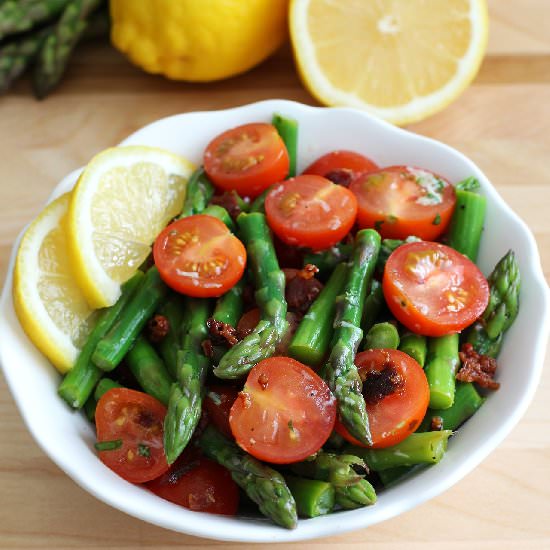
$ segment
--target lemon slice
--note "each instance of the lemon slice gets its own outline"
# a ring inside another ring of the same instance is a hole
[[[184,158],[164,150],[142,146],[129,146],[107,149],[92,159],[80,177],[74,190],[68,214],[69,252],[73,269],[78,282],[91,306],[97,308],[112,305],[120,295],[120,285],[131,277],[149,254],[155,238],[170,220],[180,212],[184,199],[186,182],[194,166]]]
[[[13,297],[15,310],[25,332],[38,349],[44,353],[60,372],[64,373],[71,368],[86,337],[90,330],[93,318],[92,311],[73,277],[67,252],[67,241],[64,227],[71,194],[65,194],[49,204],[31,224],[23,236],[17,255],[14,274]]]
[[[320,101],[329,105],[345,105],[364,109],[395,124],[404,124],[422,119],[442,109],[458,96],[476,75],[486,48],[488,33],[488,13],[486,0],[292,0],[290,11],[291,36],[298,69],[307,88]]]

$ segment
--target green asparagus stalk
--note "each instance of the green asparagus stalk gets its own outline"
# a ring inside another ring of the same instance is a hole
[[[475,323],[466,333],[466,341],[472,344],[475,350],[480,353],[496,357],[500,349],[504,332],[510,328],[518,314],[520,289],[521,284],[519,266],[513,252],[509,251],[497,264],[488,278],[490,290],[490,296],[488,305],[480,320]]]
[[[269,191],[269,187],[268,189],[264,190],[261,194],[252,201],[249,211],[249,213],[258,213],[265,214],[265,199]]]
[[[208,205],[201,214],[209,215],[218,219],[224,223],[228,228],[231,232],[236,233],[236,226],[231,217],[226,209],[218,205]]]
[[[382,483],[385,487],[392,485],[397,481],[410,472],[416,467],[413,466],[398,466],[390,468],[377,472],[377,473]]]
[[[282,339],[288,327],[286,319],[287,305],[284,292],[285,284],[284,274],[280,269],[267,223],[264,215],[259,213],[239,214],[238,223],[242,238],[247,248],[249,268],[253,275],[256,290],[255,296],[262,315],[261,319],[254,331],[226,352],[214,370],[214,374],[221,378],[238,378],[247,374],[255,364],[264,359],[273,355],[276,346]]]
[[[145,393],[149,394],[165,405],[169,404],[168,403],[172,382],[172,380],[162,360],[158,355],[153,347],[143,336],[139,336],[132,347],[126,355],[126,361],[130,370]]]
[[[243,301],[242,296],[245,285],[245,278],[243,277],[238,283],[218,299],[212,316],[216,320],[228,324],[234,327],[236,326],[242,314],[243,308]]]
[[[400,466],[411,466],[419,464],[434,464],[440,461],[446,451],[448,438],[452,435],[452,430],[444,430],[420,433],[413,433],[399,443],[390,447],[379,449],[364,448],[355,446],[347,446],[344,451],[363,459],[372,471],[380,471]]]
[[[187,445],[200,419],[204,389],[204,383],[209,363],[202,350],[202,343],[207,335],[206,322],[210,315],[210,301],[190,298],[186,302],[186,311],[187,321],[184,327],[184,335],[181,348],[178,352],[177,373],[177,383],[173,384],[170,391],[167,413],[164,424],[164,447],[166,458],[169,464],[174,462]]]
[[[300,517],[304,517],[311,518],[321,516],[331,512],[334,506],[335,500],[335,491],[333,486],[329,483],[322,481],[301,478],[293,476],[285,476],[286,483],[291,493],[295,500],[297,512]]]
[[[286,147],[289,158],[289,170],[288,177],[293,177],[296,175],[298,136],[298,124],[296,120],[289,118],[275,112],[272,119],[272,123],[281,137]]]
[[[379,323],[372,326],[365,336],[363,348],[364,350],[373,349],[397,349],[400,341],[398,331],[394,324],[387,322]]]
[[[341,455],[320,451],[313,458],[299,463],[295,463],[290,466],[291,471],[297,475],[328,482],[335,488],[335,502],[346,509],[353,509],[373,504],[376,500],[376,493],[371,484],[360,474],[355,471],[354,466],[366,470],[363,460],[351,454],[345,454]]]
[[[100,380],[95,389],[93,396],[96,402],[100,400],[102,396],[110,390],[115,388],[119,388],[124,387],[114,380],[106,377]]]
[[[339,243],[327,249],[316,252],[307,252],[304,256],[304,265],[311,264],[315,265],[319,270],[318,276],[322,280],[327,279],[336,267],[338,265],[349,260],[350,257],[353,250],[353,244]]]
[[[177,352],[180,347],[182,335],[181,330],[184,317],[184,301],[182,296],[174,292],[169,294],[167,301],[161,307],[158,311],[158,314],[163,316],[168,320],[169,328],[168,332],[158,345],[158,349],[167,370],[173,380],[177,378]]]
[[[456,191],[456,203],[447,234],[447,241],[448,245],[465,255],[474,262],[476,262],[485,218],[486,206],[486,198],[474,192],[457,188]]]
[[[196,214],[202,213],[207,206],[214,192],[214,188],[212,184],[209,180],[203,168],[201,166],[192,174],[187,183],[185,200],[179,218],[190,216]]]
[[[459,335],[455,333],[428,339],[428,354],[425,371],[430,390],[430,407],[438,409],[447,409],[453,405],[455,393],[455,376],[460,364],[459,354]]]
[[[336,307],[336,298],[341,292],[346,281],[347,269],[345,264],[340,264],[335,269],[331,277],[309,309],[299,325],[288,347],[288,352],[291,357],[309,365],[318,365],[327,354],[333,333],[333,325]]]
[[[83,35],[87,25],[87,18],[100,4],[102,0],[70,0],[53,30],[45,39],[36,59],[33,77],[33,89],[36,97],[41,100],[56,87],[61,79],[66,69],[68,60],[73,50]]]
[[[48,21],[63,11],[69,2],[69,0],[8,0],[0,4],[0,40],[9,35],[26,31],[31,29],[37,25]]]
[[[407,354],[418,362],[421,367],[424,367],[427,353],[427,338],[424,336],[409,332],[405,332],[401,337],[398,349]]]
[[[362,393],[362,383],[354,362],[354,358],[363,334],[360,326],[366,291],[375,268],[380,244],[380,236],[376,231],[368,229],[357,232],[353,254],[343,292],[337,299],[337,312],[334,324],[334,333],[331,353],[322,373],[338,401],[340,418],[350,433],[361,442],[365,444],[371,443],[368,418],[364,399]]]
[[[376,279],[372,279],[370,290],[365,300],[362,317],[361,325],[364,335],[373,327],[385,306],[385,301],[381,284]]]
[[[86,418],[91,422],[95,422],[95,414],[97,403],[97,402],[94,397],[95,396],[90,396],[84,404],[82,408],[83,408]]]
[[[94,388],[102,376],[104,372],[92,362],[92,356],[97,345],[113,326],[137,290],[144,282],[144,274],[139,270],[132,278],[122,285],[122,292],[120,297],[114,305],[103,310],[81,351],[73,367],[63,379],[58,389],[58,394],[71,406],[75,408],[81,408],[93,392]]]
[[[200,446],[206,456],[218,462],[229,470],[234,480],[258,506],[261,512],[276,523],[287,528],[296,528],[297,521],[296,503],[281,474],[247,454],[234,443],[223,436],[212,427],[208,426],[199,439]]]
[[[91,360],[100,368],[105,371],[109,371],[115,368],[122,360],[135,341],[149,319],[168,293],[168,289],[161,279],[157,267],[152,267],[147,271],[143,283],[132,297],[109,332],[98,342]]]

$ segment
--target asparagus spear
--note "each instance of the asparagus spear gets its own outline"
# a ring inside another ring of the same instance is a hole
[[[117,366],[129,350],[150,317],[168,293],[168,289],[161,279],[157,267],[152,267],[147,271],[143,283],[121,313],[120,317],[105,336],[98,342],[91,360],[100,368],[105,371],[110,371]]]
[[[361,392],[362,383],[353,360],[363,334],[359,327],[366,291],[376,264],[380,243],[380,236],[376,231],[368,229],[357,232],[352,259],[343,293],[338,297],[337,312],[331,353],[322,373],[331,390],[337,398],[340,418],[350,433],[364,444],[371,444],[371,439],[365,402]]]
[[[438,409],[447,409],[453,405],[455,393],[455,376],[460,364],[459,354],[459,335],[455,333],[428,339],[428,356],[425,368],[425,372],[428,382],[430,390],[430,407]]]
[[[341,242],[325,250],[314,252],[309,252],[304,255],[303,263],[304,265],[311,264],[316,266],[319,270],[319,277],[323,280],[329,276],[338,265],[349,260],[354,245]]]
[[[245,278],[243,277],[238,283],[218,299],[212,316],[216,320],[230,325],[234,327],[236,326],[242,314],[243,306],[242,295],[245,284]]]
[[[236,233],[236,227],[231,217],[226,209],[218,205],[208,205],[201,214],[209,215],[218,219],[224,223],[228,228],[231,232]]]
[[[238,223],[242,238],[247,248],[249,266],[254,278],[256,301],[261,311],[262,317],[254,331],[226,352],[214,370],[214,374],[221,378],[238,378],[247,374],[254,365],[264,359],[273,355],[276,346],[282,339],[288,327],[286,319],[287,305],[284,294],[285,283],[284,274],[280,269],[267,223],[264,215],[260,213],[239,214]]]
[[[281,474],[247,454],[234,443],[223,436],[212,427],[208,426],[199,439],[199,444],[206,456],[218,462],[229,470],[234,480],[258,506],[261,512],[278,524],[288,528],[296,528],[297,521],[296,503]]]
[[[326,355],[332,338],[333,324],[336,306],[335,299],[341,292],[346,279],[347,269],[345,264],[340,264],[336,268],[328,281],[300,323],[294,335],[288,348],[289,355],[294,358],[309,365],[318,365]]]
[[[187,183],[185,200],[179,218],[190,216],[195,214],[202,213],[207,206],[214,192],[213,186],[209,180],[203,168],[201,167],[193,172]]]
[[[93,396],[96,402],[100,400],[102,396],[110,390],[114,388],[119,388],[124,387],[114,380],[106,377],[100,380],[95,389]]]
[[[170,391],[167,413],[164,424],[164,447],[166,458],[169,464],[174,462],[187,445],[200,419],[204,386],[204,381],[209,364],[208,359],[204,356],[201,345],[207,334],[206,322],[210,314],[210,302],[206,300],[188,298],[186,306],[186,312],[187,320],[184,326],[184,335],[181,348],[178,352],[177,365],[177,383],[173,384]]]
[[[71,406],[75,408],[81,408],[91,394],[95,386],[104,372],[91,361],[92,355],[98,343],[109,331],[121,314],[132,297],[143,283],[144,275],[138,270],[134,276],[122,285],[122,292],[120,297],[114,305],[103,310],[94,328],[90,334],[79,355],[74,366],[64,378],[58,389],[58,394]]]
[[[379,323],[372,326],[365,336],[363,348],[364,350],[373,349],[396,349],[399,345],[399,334],[394,324],[387,322]]]
[[[363,460],[351,454],[337,455],[337,454],[320,451],[313,458],[290,466],[291,471],[298,475],[328,482],[335,488],[335,502],[346,509],[353,509],[372,504],[376,501],[376,494],[372,485],[354,470],[353,466],[366,469]]]
[[[421,367],[424,367],[427,353],[427,340],[425,336],[420,335],[410,332],[405,332],[401,337],[398,349],[409,355],[418,362]]]
[[[497,264],[488,278],[490,290],[490,296],[488,305],[480,320],[475,323],[466,333],[466,341],[472,343],[476,352],[496,357],[500,349],[504,332],[509,329],[516,317],[519,309],[520,277],[519,266],[513,252],[509,251]]]
[[[289,170],[288,177],[293,177],[296,175],[297,155],[298,124],[296,120],[289,118],[277,113],[275,113],[272,118],[272,123],[281,137],[286,147],[289,158]]]
[[[29,30],[38,24],[48,21],[63,11],[70,0],[8,0],[0,4],[0,40],[2,40],[5,36]]]
[[[361,328],[364,334],[368,332],[376,322],[376,320],[385,306],[385,300],[380,282],[375,279],[372,279],[370,290],[365,300],[361,323]]]
[[[126,360],[129,368],[144,392],[154,397],[166,406],[168,403],[172,381],[161,358],[157,354],[152,345],[140,335],[133,346],[126,355]]]
[[[37,57],[33,77],[33,87],[35,95],[38,99],[42,99],[56,87],[65,72],[68,60],[73,50],[82,36],[87,26],[87,18],[100,4],[102,0],[71,0],[64,9],[61,17],[50,34],[46,37]]]
[[[327,514],[332,511],[335,501],[335,491],[333,486],[329,483],[322,481],[301,478],[293,476],[285,476],[286,483],[291,493],[295,500],[297,512],[299,516],[312,518]]]
[[[174,292],[169,295],[167,300],[158,311],[158,314],[163,316],[168,320],[169,328],[167,333],[158,345],[158,350],[171,377],[175,379],[177,375],[177,352],[180,346],[181,338],[181,328],[184,318],[184,302],[181,295]]]

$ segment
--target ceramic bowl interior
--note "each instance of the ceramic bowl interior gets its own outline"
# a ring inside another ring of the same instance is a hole
[[[481,462],[504,438],[521,417],[533,395],[541,373],[549,326],[549,298],[534,238],[524,222],[505,203],[480,169],[462,154],[439,142],[401,130],[356,110],[341,108],[315,108],[288,101],[271,100],[223,111],[181,114],[154,122],[130,136],[122,143],[151,145],[169,149],[199,164],[206,144],[221,131],[247,122],[269,121],[275,111],[299,120],[299,170],[321,155],[333,149],[349,149],[364,153],[382,166],[399,164],[424,167],[440,174],[455,183],[472,174],[477,177],[488,200],[487,218],[479,258],[479,266],[487,275],[506,250],[513,249],[516,253],[522,273],[521,307],[518,319],[507,334],[499,360],[500,390],[490,395],[483,407],[450,441],[448,451],[441,463],[417,473],[394,487],[380,493],[378,502],[373,507],[336,513],[315,519],[301,520],[296,530],[288,531],[260,518],[242,517],[231,518],[191,512],[161,499],[141,487],[126,482],[104,466],[97,458],[93,445],[95,438],[94,430],[82,414],[71,411],[55,392],[61,377],[27,339],[14,313],[11,297],[13,254],[1,302],[0,329],[0,360],[11,391],[28,428],[45,453],[78,484],[101,500],[129,514],[151,523],[180,532],[214,539],[257,542],[292,541],[330,535],[366,527],[397,515],[437,495],[458,481]],[[78,175],[78,170],[66,177],[54,190],[52,198],[72,188]]]

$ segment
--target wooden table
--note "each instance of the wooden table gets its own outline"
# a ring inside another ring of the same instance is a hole
[[[0,277],[4,276],[12,242],[25,223],[37,214],[55,184],[68,172],[85,163],[95,152],[112,145],[136,129],[160,117],[184,111],[217,109],[269,98],[285,98],[315,104],[297,79],[288,48],[250,73],[215,85],[188,85],[148,76],[131,66],[109,46],[86,45],[71,67],[60,90],[40,104],[30,97],[28,82],[21,82],[0,104]],[[449,108],[428,120],[411,126],[412,130],[442,140],[464,152],[484,170],[506,200],[531,227],[539,244],[545,274],[550,272],[550,0],[491,0],[491,36],[488,55],[474,84]],[[308,548],[433,549],[445,546],[446,550],[483,549],[550,548],[550,374],[548,367],[529,411],[504,443],[476,470],[443,495],[399,517],[363,531],[307,543],[289,544],[284,548]],[[0,548],[165,548],[180,545],[189,548],[241,548],[241,544],[225,544],[184,536],[143,523],[101,503],[75,485],[39,449],[26,430],[3,380],[0,376]]]

